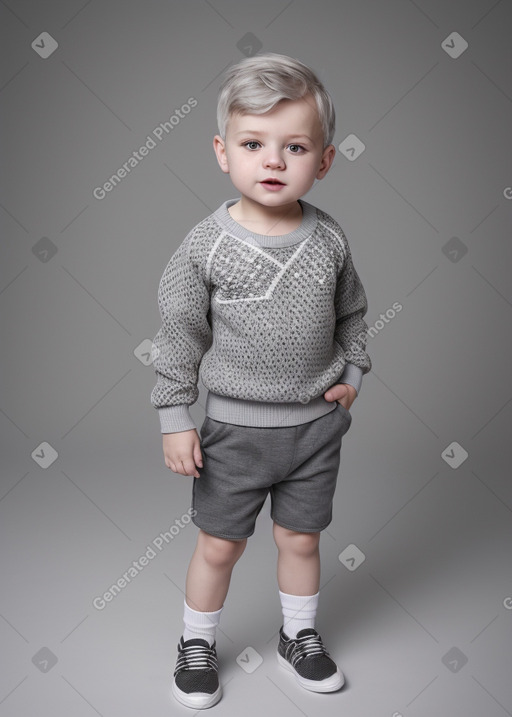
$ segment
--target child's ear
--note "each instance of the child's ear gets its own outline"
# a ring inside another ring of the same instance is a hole
[[[327,173],[332,165],[335,157],[336,151],[335,147],[331,144],[324,149],[319,169],[315,179],[322,179]]]
[[[219,165],[221,169],[224,173],[229,173],[229,169],[226,152],[225,143],[220,135],[215,135],[213,142],[213,146],[217,159]]]

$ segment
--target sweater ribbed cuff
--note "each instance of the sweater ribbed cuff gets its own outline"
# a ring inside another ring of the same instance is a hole
[[[165,407],[159,408],[158,411],[161,427],[161,433],[175,433],[197,428],[190,414],[188,405],[182,404],[183,405]]]
[[[362,384],[363,373],[361,368],[351,363],[347,363],[344,368],[344,370],[337,383],[345,383],[353,386],[356,390],[358,395]]]

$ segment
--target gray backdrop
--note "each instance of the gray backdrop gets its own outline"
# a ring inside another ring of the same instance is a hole
[[[9,0],[0,4],[3,59],[0,72],[2,109],[2,258],[0,271],[2,480],[0,496],[1,616],[0,716],[70,715],[74,717],[191,714],[168,696],[182,618],[185,573],[198,531],[189,521],[191,479],[173,474],[164,465],[158,416],[148,400],[155,381],[149,347],[160,325],[156,290],[166,264],[190,228],[236,192],[214,158],[216,95],[223,69],[248,54],[266,50],[289,54],[314,67],[337,105],[336,162],[328,175],[305,198],[332,214],[344,228],[370,303],[366,321],[375,329],[367,347],[374,364],[352,409],[353,424],[344,441],[333,523],[322,536],[322,585],[317,627],[348,680],[344,691],[326,696],[305,692],[276,664],[275,653],[281,620],[268,503],[234,575],[217,638],[225,697],[212,711],[224,715],[329,715],[402,717],[512,715],[511,662],[512,617],[510,436],[512,391],[510,365],[511,340],[510,233],[512,205],[510,1],[371,0],[131,2]],[[199,427],[204,417],[205,388],[191,412]],[[106,192],[105,183],[117,172],[118,182]]]

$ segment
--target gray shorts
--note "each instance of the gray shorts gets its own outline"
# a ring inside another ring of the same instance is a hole
[[[332,503],[338,475],[342,437],[349,429],[352,421],[351,413],[338,403],[335,409],[318,419],[295,426],[266,428],[234,425],[206,417],[200,429],[203,468],[198,468],[201,477],[194,478],[192,506],[197,513],[192,518],[197,527],[214,536],[235,540],[246,538],[253,534],[256,520],[269,492],[271,496],[271,518],[280,525],[296,532],[318,532],[326,528],[332,520]]]

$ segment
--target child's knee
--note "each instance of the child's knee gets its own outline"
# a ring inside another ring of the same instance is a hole
[[[298,532],[286,529],[274,522],[274,538],[278,548],[287,552],[292,552],[303,557],[308,557],[316,553],[318,549],[320,537],[320,532],[310,533]]]
[[[200,536],[200,545],[202,554],[205,561],[210,565],[214,567],[221,568],[228,566],[236,562],[242,554],[247,543],[247,539],[239,540],[230,540],[216,537],[201,531]]]

